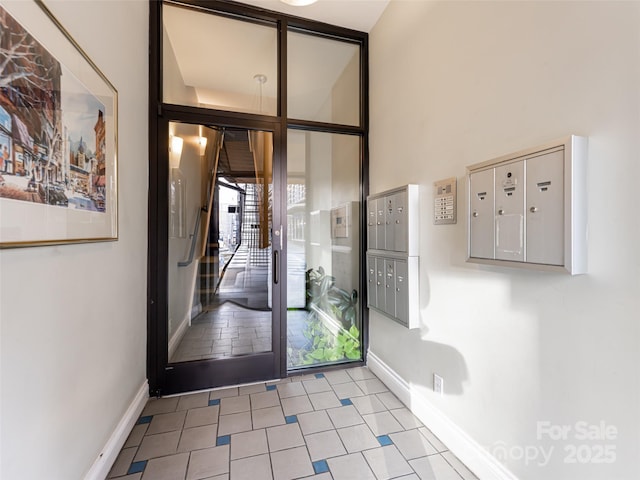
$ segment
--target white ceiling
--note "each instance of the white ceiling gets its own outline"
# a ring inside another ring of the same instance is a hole
[[[310,6],[296,7],[285,4],[278,0],[238,0],[239,2],[291,15],[349,28],[360,31],[370,32],[382,14],[390,0],[319,0]]]

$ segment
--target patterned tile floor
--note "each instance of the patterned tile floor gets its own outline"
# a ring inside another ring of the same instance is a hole
[[[450,480],[478,480],[365,366],[290,378],[278,381],[149,400],[110,472],[108,479],[149,480],[287,480],[305,478],[323,480],[395,479]]]

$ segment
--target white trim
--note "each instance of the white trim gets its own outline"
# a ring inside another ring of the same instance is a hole
[[[85,476],[83,480],[104,480],[107,476],[130,433],[145,406],[149,396],[149,388],[147,380],[145,380],[121,419],[99,455]]]
[[[168,345],[168,358],[172,358],[172,357],[186,332],[187,328],[190,326],[191,320],[190,315],[186,315],[183,319],[171,338]]]
[[[456,456],[481,480],[517,480],[519,479],[485,449],[425,398],[412,391],[411,385],[402,378],[376,355],[369,350],[367,358],[367,365],[370,369],[404,404],[408,406],[414,415],[438,437],[449,449]]]

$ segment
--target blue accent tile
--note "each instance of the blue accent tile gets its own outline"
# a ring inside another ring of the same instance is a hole
[[[277,389],[276,385],[270,385],[266,386],[266,388],[267,391],[272,391]]]
[[[285,420],[287,424],[297,423],[298,421],[297,417],[296,415],[292,415],[291,416],[287,416],[286,415]]]
[[[146,424],[150,423],[153,417],[154,416],[143,416],[142,418],[141,416],[137,422],[137,424]]]
[[[319,379],[324,378],[325,378],[325,375],[322,373],[317,373],[316,375],[315,373],[315,378]]]
[[[380,435],[382,436],[378,436],[377,439],[381,446],[393,445],[393,442],[388,435]]]
[[[216,446],[229,445],[230,443],[230,435],[225,435],[217,437]]]
[[[327,472],[329,472],[329,467],[326,460],[320,460],[312,463],[313,465],[314,470],[315,474],[319,474]]]
[[[211,406],[216,405],[220,405],[220,399],[212,399],[214,400],[209,400],[208,405]]]
[[[147,460],[142,461],[134,462],[130,465],[130,467],[127,473],[129,475],[137,473],[143,472],[146,466],[147,462]]]
[[[340,399],[341,404],[344,406],[353,405],[351,400],[348,398],[344,399]]]

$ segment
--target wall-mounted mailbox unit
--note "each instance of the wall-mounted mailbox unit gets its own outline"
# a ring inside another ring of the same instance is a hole
[[[468,167],[468,262],[541,269],[579,274],[586,273],[586,176],[587,138],[570,136],[548,144],[507,155]]]
[[[408,185],[403,187],[372,195],[367,198],[368,220],[368,250],[379,250],[389,252],[397,252],[412,256],[418,255],[418,185]]]
[[[367,200],[367,226],[368,240],[367,261],[368,283],[368,306],[373,309],[393,319],[407,328],[416,328],[419,324],[419,291],[418,268],[419,261],[418,252],[419,245],[418,232],[418,195],[419,187],[415,185],[409,185],[369,196]]]

